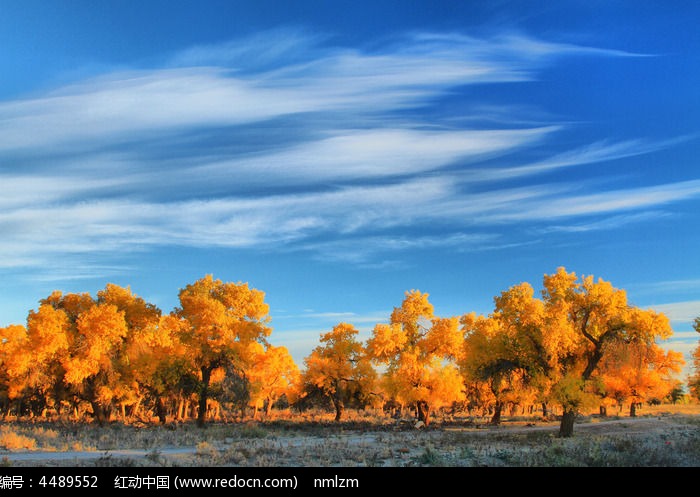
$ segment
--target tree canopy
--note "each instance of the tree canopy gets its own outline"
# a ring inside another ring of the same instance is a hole
[[[0,327],[0,406],[4,415],[78,415],[86,409],[99,424],[108,421],[113,413],[137,419],[195,418],[201,427],[210,416],[235,408],[269,416],[274,405],[312,405],[322,399],[332,407],[338,422],[348,406],[359,408],[389,406],[402,412],[409,408],[426,427],[437,410],[487,412],[492,424],[499,424],[504,410],[540,406],[544,417],[554,408],[561,409],[560,436],[572,436],[576,416],[588,408],[628,405],[633,417],[638,405],[677,394],[682,355],[659,344],[673,333],[666,315],[631,305],[625,291],[602,279],[558,269],[543,277],[540,294],[528,282],[517,283],[493,298],[493,311],[485,315],[437,316],[428,294],[417,290],[406,291],[403,300],[383,321],[374,325],[364,342],[354,324],[343,322],[320,334],[319,341],[299,368],[286,347],[272,345],[269,309],[264,293],[244,283],[224,282],[208,274],[179,290],[179,306],[167,314],[127,288],[109,283],[96,294],[53,292],[28,313],[26,323]],[[694,373],[687,382],[693,395],[700,399],[700,345],[694,352]],[[700,332],[700,317],[695,320],[695,329]]]

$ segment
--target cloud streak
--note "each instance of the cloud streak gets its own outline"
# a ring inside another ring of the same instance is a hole
[[[334,191],[263,196],[252,198],[225,198],[164,203],[135,202],[124,199],[81,202],[60,206],[27,207],[0,213],[0,229],[5,235],[5,242],[0,248],[0,262],[6,268],[40,263],[57,254],[78,254],[140,251],[148,247],[169,246],[246,248],[253,247],[269,250],[283,246],[287,251],[296,247],[320,252],[331,258],[364,262],[374,254],[446,247],[454,247],[473,250],[500,242],[492,232],[479,232],[480,227],[529,221],[542,222],[557,219],[654,207],[700,195],[700,182],[689,182],[587,195],[552,198],[553,191],[543,187],[506,189],[464,195],[454,178],[445,176],[409,180],[389,185],[343,187]],[[459,224],[469,231],[451,235],[410,237],[366,234],[420,226],[428,227],[436,222]],[[322,242],[312,242],[317,237],[323,237]]]
[[[138,137],[145,133],[170,132],[184,128],[247,124],[292,114],[316,112],[375,113],[422,105],[454,87],[475,84],[519,81],[531,78],[539,65],[552,56],[585,53],[621,56],[625,53],[543,42],[523,36],[486,40],[457,35],[418,35],[404,38],[390,48],[373,52],[339,48],[313,49],[313,42],[302,35],[281,31],[268,38],[262,35],[217,46],[192,48],[173,58],[173,67],[114,73],[58,89],[44,96],[0,103],[0,151],[46,147],[86,146],[90,142]],[[261,53],[273,68],[264,70],[245,67],[251,53]],[[291,64],[283,57],[296,52],[307,54],[307,58]]]
[[[539,70],[563,56],[628,57],[638,54],[555,43],[510,34],[485,40],[457,34],[422,33],[403,36],[380,47],[351,48],[327,46],[325,38],[283,30],[219,45],[193,47],[169,58],[162,67],[106,74],[30,98],[0,102],[0,230],[5,238],[0,248],[0,269],[41,267],[60,257],[78,260],[89,255],[75,274],[114,271],[111,256],[170,246],[309,251],[326,260],[366,264],[388,255],[444,248],[467,250],[521,244],[529,240],[505,237],[503,227],[531,223],[547,225],[539,233],[608,229],[663,214],[663,207],[700,196],[700,180],[594,191],[586,184],[534,180],[545,172],[650,153],[673,145],[674,141],[604,140],[550,153],[547,159],[525,162],[517,154],[548,142],[566,126],[557,122],[524,126],[521,120],[501,121],[497,127],[460,126],[438,113],[420,117],[414,109],[430,107],[470,86],[535,80]],[[527,177],[532,183],[512,187],[507,180]],[[430,233],[436,225],[444,227],[439,235]]]
[[[650,306],[655,310],[666,314],[672,322],[681,323],[692,323],[696,317],[700,317],[700,300],[688,301],[654,305]]]
[[[196,173],[218,177],[229,174],[241,175],[250,181],[256,177],[265,182],[274,181],[287,184],[302,182],[306,184],[316,182],[376,178],[414,174],[439,169],[459,161],[472,161],[489,156],[503,154],[528,144],[536,142],[558,128],[552,126],[540,128],[507,130],[432,131],[428,130],[404,129],[336,130],[333,136],[297,146],[276,154],[267,154],[251,159],[239,159],[200,167]]]

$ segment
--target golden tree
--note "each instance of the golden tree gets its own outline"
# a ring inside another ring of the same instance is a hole
[[[137,384],[139,391],[144,391],[151,400],[156,415],[162,424],[167,422],[166,401],[170,400],[183,399],[189,396],[190,392],[186,392],[187,386],[193,384],[196,373],[188,357],[187,349],[180,339],[182,320],[172,315],[165,315],[160,317],[156,326],[147,328],[139,334],[139,339],[129,345],[129,354],[133,377]],[[137,404],[134,408],[134,415],[138,415]],[[178,408],[178,417],[181,414]]]
[[[675,386],[674,375],[680,372],[684,362],[681,353],[671,350],[665,351],[657,345],[634,341],[630,343],[618,342],[610,345],[599,365],[597,375],[602,388],[603,395],[614,400],[620,408],[625,401],[629,402],[630,408],[630,416],[634,418],[638,405],[648,400],[655,399],[662,399],[668,395]]]
[[[46,404],[60,411],[62,403],[71,398],[83,399],[91,404],[94,416],[100,423],[109,418],[113,404],[132,404],[136,409],[140,398],[136,376],[144,370],[133,367],[136,356],[145,334],[150,333],[157,324],[160,314],[158,309],[132,293],[129,289],[108,283],[104,290],[99,291],[97,301],[86,293],[79,294],[56,291],[41,301],[38,310],[30,311],[27,319],[28,341],[29,345],[25,354],[32,357],[26,372],[26,383],[46,398]]]
[[[460,362],[462,373],[467,383],[485,385],[490,397],[489,402],[492,406],[492,415],[490,423],[496,425],[500,423],[503,409],[509,403],[515,404],[519,403],[528,389],[527,380],[527,365],[520,362],[510,347],[509,338],[496,318],[490,317],[467,315],[461,320],[466,334],[464,356]],[[483,388],[478,391],[483,392]]]
[[[187,348],[190,359],[199,372],[199,408],[197,416],[197,424],[203,427],[205,423],[212,375],[215,369],[233,367],[245,370],[248,365],[247,357],[250,343],[257,342],[265,344],[271,330],[267,325],[269,321],[269,307],[264,301],[264,292],[250,288],[247,283],[225,283],[220,280],[215,280],[211,274],[188,285],[179,292],[180,307],[174,311],[174,316],[184,321],[180,327],[180,340]]]
[[[552,368],[551,355],[547,350],[543,332],[543,303],[534,297],[534,290],[527,282],[512,287],[494,299],[495,311],[487,317],[470,314],[463,316],[461,321],[465,336],[463,357],[460,362],[462,371],[469,382],[485,382],[493,398],[493,409],[492,424],[499,424],[503,407],[509,403],[513,405],[524,404],[536,398],[545,403],[548,394],[549,382],[545,380]]]
[[[63,363],[65,370],[65,382],[73,387],[86,400],[91,404],[95,418],[101,424],[110,418],[111,405],[114,401],[120,386],[121,352],[123,341],[128,331],[123,312],[118,310],[116,306],[109,304],[97,304],[80,314],[76,322],[75,332],[70,338],[71,342],[68,356]]]
[[[27,331],[23,325],[11,325],[0,328],[0,400],[6,409],[3,416],[9,413],[12,401],[21,397],[27,385],[27,373],[33,363],[31,356]]]
[[[108,282],[103,290],[97,292],[97,304],[112,305],[123,314],[127,327],[127,334],[117,346],[118,361],[116,365],[118,377],[118,381],[114,386],[114,398],[122,408],[122,416],[126,417],[126,407],[130,406],[134,415],[138,415],[138,410],[152,378],[152,365],[158,364],[154,356],[154,347],[164,342],[169,344],[172,340],[167,329],[163,330],[159,325],[161,317],[161,311],[154,305],[147,302],[142,298],[134,294],[129,287],[122,287]]]
[[[614,287],[609,282],[589,276],[579,277],[560,267],[556,273],[544,276],[543,298],[545,309],[545,326],[547,347],[554,367],[550,373],[554,380],[553,395],[563,409],[559,436],[567,437],[572,435],[576,415],[589,399],[588,393],[591,389],[590,380],[611,345],[618,343],[629,344],[642,344],[647,347],[652,346],[656,340],[669,338],[672,332],[667,316],[652,310],[645,310],[629,305],[625,291]]]
[[[286,347],[280,346],[265,346],[256,342],[251,345],[251,365],[247,370],[246,375],[249,385],[250,404],[254,410],[254,419],[256,419],[259,409],[264,408],[266,417],[270,415],[273,404],[284,395],[288,394],[296,387],[300,380],[300,371]]]
[[[463,334],[459,327],[459,318],[440,318],[434,316],[434,308],[428,299],[429,295],[415,290],[406,293],[401,306],[393,309],[389,324],[377,324],[367,345],[368,354],[378,363],[387,365],[383,381],[386,391],[391,392],[398,402],[415,405],[418,417],[425,425],[429,425],[431,412],[436,409],[464,399],[464,382],[454,362],[462,352]]]
[[[344,412],[345,405],[353,398],[363,403],[371,393],[376,379],[376,374],[366,354],[365,348],[361,342],[357,340],[358,330],[349,323],[339,323],[329,332],[321,335],[320,340],[322,344],[316,347],[304,361],[303,383],[310,388],[317,388],[322,394],[330,399],[335,410],[335,421],[340,421]]]
[[[123,369],[123,346],[128,330],[123,311],[119,310],[116,305],[96,301],[87,293],[78,294],[74,293],[63,294],[55,290],[49,297],[40,301],[39,311],[30,313],[28,320],[28,329],[31,339],[36,345],[41,357],[55,359],[58,363],[54,370],[57,383],[67,385],[75,396],[90,403],[94,418],[101,424],[109,418],[115,400],[121,388],[121,373]]]
[[[70,348],[71,324],[69,317],[64,310],[55,308],[49,304],[41,304],[37,311],[30,311],[27,318],[27,335],[28,341],[26,349],[17,352],[26,364],[26,385],[44,398],[45,406],[54,409],[60,414],[64,403],[70,398],[69,388],[65,381],[65,362],[68,356]]]

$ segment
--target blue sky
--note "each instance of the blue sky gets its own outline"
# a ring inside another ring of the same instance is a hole
[[[95,293],[109,282],[127,286],[168,313],[177,305],[177,290],[208,273],[225,281],[241,281],[266,292],[271,311],[274,344],[287,346],[300,364],[323,333],[342,320],[355,324],[365,338],[374,324],[385,321],[408,289],[426,291],[440,316],[491,312],[495,295],[524,280],[539,289],[543,275],[563,266],[579,274],[593,274],[627,290],[632,304],[668,313],[676,334],[668,346],[688,354],[699,340],[690,323],[700,312],[700,41],[696,24],[700,11],[697,2],[313,1],[68,1],[2,0],[0,7],[0,282],[0,325],[24,322],[28,311],[53,290]]]

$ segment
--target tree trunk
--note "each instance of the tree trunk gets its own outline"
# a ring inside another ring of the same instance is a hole
[[[542,405],[542,416],[543,418],[547,418],[549,416],[548,407],[546,402],[542,402],[541,407]]]
[[[565,408],[562,415],[560,426],[559,437],[567,438],[572,436],[574,431],[574,423],[576,415],[576,411],[571,409]]]
[[[99,426],[103,426],[106,419],[105,412],[102,406],[96,401],[90,401],[94,416],[97,421]]]
[[[202,379],[202,383],[199,398],[199,407],[197,415],[197,426],[201,428],[205,426],[206,416],[207,414],[208,394],[211,372],[212,368],[208,367],[201,367]]]
[[[631,417],[636,417],[636,413],[637,403],[633,401],[632,403],[631,401],[629,415]]]
[[[137,399],[135,403],[132,407],[131,416],[134,419],[138,419],[140,415],[140,412],[141,404],[143,400],[144,396],[140,395]]]
[[[161,396],[157,396],[156,401],[156,413],[160,423],[165,425],[167,421],[167,417],[166,410],[163,400]]]
[[[501,416],[503,407],[503,403],[501,401],[497,401],[494,407],[492,418],[491,417],[490,424],[493,425],[499,425],[501,421]]]
[[[266,405],[265,408],[265,414],[266,418],[269,418],[270,416],[273,403],[271,399],[267,399]]]
[[[600,416],[605,417],[607,416],[607,407],[602,405],[599,407],[600,415]]]
[[[430,419],[430,407],[428,403],[424,401],[417,401],[417,407],[418,419],[423,422],[426,427],[429,425]]]
[[[336,422],[340,421],[344,412],[344,405],[343,401],[339,398],[333,397],[332,400],[336,412],[335,416],[335,420]]]
[[[187,417],[189,406],[189,402],[184,396],[180,396],[179,401],[178,399],[177,413],[176,417],[178,421],[185,421]]]

